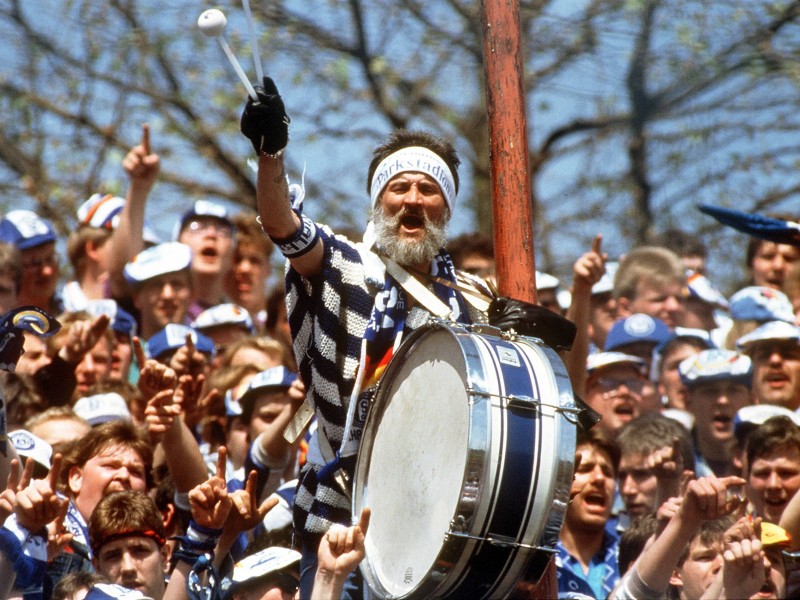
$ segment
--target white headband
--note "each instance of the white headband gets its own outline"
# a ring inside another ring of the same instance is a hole
[[[407,172],[420,172],[431,176],[438,184],[451,214],[454,210],[456,199],[456,190],[454,177],[446,163],[435,153],[427,148],[415,146],[400,149],[381,161],[374,172],[371,183],[371,204],[373,208],[377,205],[380,194],[390,179],[400,173]]]

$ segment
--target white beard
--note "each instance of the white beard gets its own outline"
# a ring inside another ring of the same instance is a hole
[[[423,221],[424,237],[420,240],[400,239],[399,234],[400,221],[410,212],[405,207],[392,216],[387,216],[382,207],[378,207],[373,214],[373,220],[377,244],[388,256],[402,266],[413,266],[430,263],[444,245],[446,241],[446,216],[441,223],[436,223],[428,219],[424,213],[417,216]]]

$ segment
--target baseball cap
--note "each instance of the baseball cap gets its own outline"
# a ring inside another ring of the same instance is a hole
[[[165,274],[181,271],[189,268],[192,258],[192,252],[190,246],[177,242],[166,242],[144,250],[138,254],[124,266],[124,275],[126,280],[131,283],[137,284]]]
[[[256,394],[268,389],[288,389],[297,378],[297,374],[282,366],[268,368],[256,374],[249,382],[247,387],[238,399],[238,401],[243,411],[247,409],[247,405],[254,398]]]
[[[281,547],[271,547],[246,557],[234,565],[232,580],[233,586],[252,580],[298,565],[302,555],[297,551]]]
[[[28,249],[58,240],[57,235],[50,223],[33,212],[28,210],[12,210],[0,222],[0,241],[16,246],[20,250]]]
[[[232,303],[225,303],[216,305],[200,313],[197,317],[191,324],[192,327],[201,332],[218,326],[229,325],[233,325],[241,327],[251,334],[255,333],[255,330],[252,319],[248,311],[242,307]]]
[[[43,478],[49,471],[51,465],[52,451],[52,447],[45,441],[39,437],[25,430],[16,430],[9,433],[8,436],[19,456],[25,459],[29,457],[33,459],[35,463],[33,478]]]
[[[147,342],[147,347],[148,353],[151,358],[158,359],[164,354],[170,351],[176,350],[185,345],[186,341],[186,334],[190,335],[196,349],[202,353],[214,356],[214,343],[210,338],[185,325],[172,323],[167,325],[162,329],[153,335]]]
[[[630,364],[642,370],[646,367],[644,360],[638,357],[618,352],[598,352],[589,355],[587,358],[587,371],[590,375],[594,371],[603,368],[617,365]]]
[[[800,427],[800,415],[782,406],[769,404],[758,404],[743,407],[736,412],[733,421],[733,425],[734,433],[737,438],[741,442],[748,433],[771,418],[776,417],[785,417],[791,420]]]
[[[535,283],[537,290],[553,289],[557,288],[560,284],[560,280],[556,277],[550,274],[536,270],[535,273]]]
[[[131,337],[135,334],[137,323],[132,315],[120,307],[116,301],[111,299],[96,299],[89,300],[86,311],[95,318],[102,314],[107,315],[110,319],[110,328],[116,333]]]
[[[105,194],[95,193],[80,206],[77,212],[79,223],[83,225],[111,230],[116,227],[125,204],[125,199],[109,194]]]
[[[723,349],[708,349],[687,358],[679,364],[679,373],[682,383],[690,387],[715,381],[731,381],[745,385],[750,386],[752,374],[752,364],[750,358],[737,352]]]
[[[604,294],[613,291],[614,283],[614,278],[619,265],[619,261],[608,261],[605,266],[606,268],[605,272],[599,281],[593,285],[591,292],[592,295]]]
[[[795,317],[792,305],[788,297],[781,291],[763,286],[749,286],[737,291],[730,299],[730,317],[737,320],[752,320],[764,322],[773,321],[783,321],[794,324]]]
[[[701,274],[688,269],[687,274],[687,286],[690,297],[695,298],[724,310],[728,310],[729,304],[724,296],[711,282],[708,278]]]
[[[617,320],[612,327],[607,336],[604,351],[613,351],[628,344],[642,342],[650,342],[655,346],[667,340],[671,335],[669,327],[660,319],[642,313],[638,313],[628,317]]]
[[[783,321],[771,321],[762,325],[753,331],[737,339],[735,344],[740,351],[746,352],[751,345],[761,341],[782,340],[793,340],[800,344],[800,327]]]
[[[153,600],[151,597],[143,595],[140,591],[127,588],[117,584],[113,584],[95,583],[83,600],[110,600],[114,599],[125,600]]]
[[[231,220],[228,211],[224,205],[204,200],[197,200],[192,207],[183,214],[173,230],[173,240],[177,240],[186,224],[191,220],[197,217],[210,217],[218,219],[228,224],[231,228],[235,230],[235,226]]]
[[[116,420],[131,420],[131,414],[124,399],[120,394],[113,392],[98,394],[81,398],[74,404],[73,409],[74,413],[86,421],[92,426]]]

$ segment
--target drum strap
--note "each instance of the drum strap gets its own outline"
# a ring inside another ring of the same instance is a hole
[[[438,318],[452,320],[452,310],[414,276],[393,260],[384,256],[379,257],[385,265],[388,272],[400,285],[407,293],[413,297],[430,312]]]

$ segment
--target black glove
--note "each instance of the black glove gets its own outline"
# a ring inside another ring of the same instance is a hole
[[[254,86],[259,100],[255,101],[249,97],[241,118],[241,132],[250,140],[257,153],[263,152],[274,154],[285,148],[288,142],[288,127],[290,119],[286,113],[284,104],[275,84],[271,78],[264,76],[263,81],[263,86]]]
[[[518,333],[522,335],[540,338],[544,343],[556,350],[570,350],[577,331],[576,325],[565,318],[539,305],[532,304],[521,300],[504,297],[497,297],[491,303],[488,309],[488,316],[490,324],[503,330],[513,329]]]

